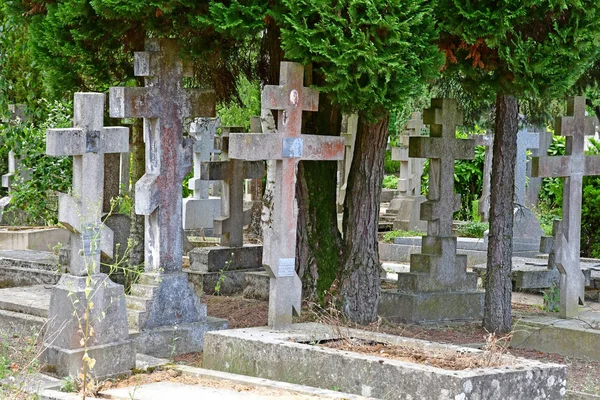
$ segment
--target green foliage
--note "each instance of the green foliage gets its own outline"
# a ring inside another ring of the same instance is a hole
[[[382,111],[389,112],[410,97],[422,92],[424,83],[438,74],[443,58],[434,42],[437,38],[431,3],[418,0],[397,1],[345,0],[332,3],[326,0],[281,0],[285,9],[279,21],[282,27],[282,46],[288,58],[307,64],[314,63],[313,68],[324,77],[325,84],[319,88],[323,92],[332,94],[332,98],[347,112],[361,111],[365,116],[377,118]]]
[[[486,222],[482,222],[470,221],[465,224],[458,227],[458,232],[459,236],[463,237],[476,238],[483,238],[485,233],[489,228],[489,224]]]
[[[596,258],[600,258],[600,220],[597,215],[600,215],[600,177],[594,176],[584,176],[583,181],[582,206],[581,223],[581,251],[586,256]],[[591,145],[586,154],[600,156],[600,143],[591,137],[590,142]]]
[[[40,223],[37,221],[44,221],[49,224],[55,224],[57,220],[57,204],[55,192],[68,192],[71,186],[72,172],[72,161],[70,157],[51,157],[46,155],[46,129],[71,127],[71,111],[72,107],[71,103],[57,102],[50,103],[42,100],[40,106],[46,116],[46,121],[38,126],[31,124],[18,124],[5,127],[0,133],[0,137],[3,137],[8,148],[14,149],[17,158],[23,157],[22,164],[23,170],[29,170],[30,179],[26,179],[22,176],[16,176],[12,194],[11,207],[25,212],[26,223]]]
[[[243,126],[248,132],[250,128],[250,119],[254,116],[260,116],[261,111],[260,96],[260,89],[258,81],[251,82],[244,76],[239,76],[237,84],[240,102],[232,101],[226,104],[222,103],[217,106],[217,114],[221,119],[221,126]]]
[[[386,174],[395,174],[399,173],[400,169],[400,161],[395,161],[391,159],[391,153],[390,151],[386,151],[385,156],[384,166],[384,170]],[[384,183],[385,181],[385,176],[384,178]]]
[[[546,311],[555,312],[559,312],[560,306],[560,290],[559,286],[554,282],[548,290],[542,291],[543,299],[543,309]]]
[[[399,178],[393,175],[385,175],[383,180],[382,187],[388,189],[397,189],[398,187],[398,180]]]
[[[597,58],[600,48],[597,44],[600,27],[600,3],[593,1],[536,0],[499,2],[488,0],[476,2],[461,2],[453,0],[440,0],[435,8],[442,33],[439,46],[446,52],[446,66],[449,72],[459,70],[465,75],[465,85],[469,86],[469,92],[505,93],[527,98],[555,96],[565,92]]]
[[[393,242],[395,237],[410,237],[421,236],[425,235],[425,232],[416,231],[408,230],[410,231],[398,230],[393,230],[395,231],[390,231],[385,233],[383,237],[383,241],[389,243]]]

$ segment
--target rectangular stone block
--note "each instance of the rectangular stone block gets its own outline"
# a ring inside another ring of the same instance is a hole
[[[217,272],[223,269],[228,270],[241,270],[262,268],[262,259],[263,245],[258,245],[250,244],[242,247],[210,247],[196,248],[189,253],[191,269],[194,271],[205,272]]]
[[[206,335],[204,346],[204,367],[217,370],[324,388],[336,387],[345,392],[376,398],[389,398],[392,393],[395,398],[427,400],[485,399],[490,400],[529,400],[538,398],[543,391],[545,399],[564,399],[566,392],[566,366],[535,361],[504,355],[500,359],[507,364],[497,367],[487,367],[458,370],[447,370],[429,365],[322,347],[315,343],[343,338],[351,338],[412,348],[425,352],[453,354],[475,358],[484,356],[483,351],[479,350],[351,329],[340,331],[328,326],[316,324],[295,324],[285,331],[274,331],[266,327],[211,332]]]

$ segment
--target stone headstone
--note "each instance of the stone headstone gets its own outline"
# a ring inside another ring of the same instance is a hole
[[[398,291],[383,291],[379,310],[381,315],[392,320],[414,322],[437,321],[458,319],[463,320],[475,320],[481,318],[483,310],[483,293],[477,290],[477,275],[466,271],[467,255],[456,255],[457,239],[452,233],[453,213],[460,208],[460,198],[454,191],[454,165],[456,159],[474,159],[474,142],[470,139],[456,139],[456,126],[462,124],[462,113],[458,110],[456,101],[449,99],[432,99],[430,108],[424,111],[424,123],[430,126],[430,137],[409,137],[409,157],[429,158],[429,190],[426,201],[421,206],[421,218],[427,221],[427,235],[422,238],[421,254],[411,254],[410,265],[410,273],[398,273]]]
[[[564,177],[562,220],[558,227],[554,240],[554,256],[556,265],[560,272],[560,308],[559,313],[562,318],[570,318],[576,316],[579,311],[578,306],[584,302],[585,281],[580,266],[580,250],[582,191],[582,180],[584,175],[600,175],[600,156],[584,156],[585,134],[593,134],[592,124],[585,121],[591,118],[585,116],[585,97],[575,97],[569,99],[567,105],[567,116],[557,118],[555,122],[555,133],[566,137],[566,155],[560,156],[533,158],[532,167],[532,177]]]
[[[426,201],[425,197],[421,195],[421,180],[424,168],[424,159],[419,158],[409,157],[409,138],[421,136],[424,128],[422,117],[420,112],[413,112],[412,115],[400,137],[400,146],[392,148],[391,159],[400,162],[400,174],[398,182],[399,197],[393,198],[387,211],[389,214],[397,214],[392,226],[396,230],[408,230],[425,231],[427,226],[427,222],[420,219],[420,208],[422,203]]]
[[[105,377],[128,373],[135,365],[135,351],[129,336],[124,291],[123,287],[112,282],[107,275],[100,273],[100,257],[102,252],[112,258],[113,244],[113,232],[101,222],[104,188],[104,155],[128,150],[128,129],[121,127],[102,127],[104,112],[105,95],[100,93],[75,93],[74,98],[74,129],[51,129],[47,131],[46,153],[51,156],[73,156],[73,186],[71,195],[59,194],[59,220],[71,233],[68,272],[62,276],[51,296],[48,327],[44,339],[44,358],[47,363],[55,365],[59,374],[77,376],[83,366],[84,353],[97,362],[90,372],[94,377]]]
[[[357,131],[358,121],[358,114],[344,114],[342,117],[341,136],[345,141],[344,159],[338,163],[338,182],[337,205],[337,209],[338,213],[343,212],[343,207],[347,189],[348,178],[352,162]]]
[[[248,134],[233,133],[229,137],[229,156],[233,159],[258,160],[275,160],[271,173],[274,175],[266,179],[274,181],[272,198],[265,196],[263,236],[263,263],[270,275],[269,326],[275,329],[279,329],[291,324],[293,311],[299,314],[301,303],[301,282],[296,272],[295,258],[297,219],[297,207],[295,197],[296,175],[297,165],[300,160],[343,160],[344,138],[314,135],[301,134],[302,111],[318,111],[318,92],[303,86],[304,67],[300,64],[289,62],[281,62],[280,86],[264,86],[261,100],[263,109],[278,110],[278,133]]]
[[[183,199],[183,226],[186,231],[198,232],[212,235],[213,225],[213,220],[220,215],[221,201],[219,198],[209,196],[209,190],[211,182],[202,179],[202,163],[211,160],[211,156],[215,153],[214,141],[217,130],[220,126],[220,120],[216,118],[196,118],[194,122],[190,125],[190,134],[195,140],[193,147],[193,159],[194,177],[189,180],[188,187],[194,192],[191,198]]]
[[[482,222],[486,222],[489,220],[490,198],[491,175],[493,148],[493,134],[487,133],[483,135],[471,135],[469,139],[473,139],[476,146],[484,146],[484,158],[482,193],[478,201],[478,214]]]
[[[116,118],[144,118],[144,138],[146,149],[146,173],[136,184],[136,213],[145,215],[145,263],[140,286],[132,289],[146,294],[129,299],[132,328],[140,330],[136,344],[139,351],[153,355],[160,355],[201,350],[203,335],[207,328],[206,306],[200,302],[182,269],[183,241],[182,228],[182,181],[191,168],[193,140],[183,138],[184,119],[200,116],[215,116],[215,92],[183,88],[183,79],[190,71],[179,58],[180,49],[174,39],[146,39],[145,52],[135,52],[134,57],[134,75],[145,77],[146,87],[110,87],[110,115]],[[179,338],[175,348],[171,350],[174,334]]]

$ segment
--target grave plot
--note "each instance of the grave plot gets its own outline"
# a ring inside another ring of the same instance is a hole
[[[309,323],[294,325],[286,331],[273,331],[267,328],[240,329],[207,333],[205,339],[204,364],[207,368],[293,383],[300,383],[323,388],[335,387],[347,392],[380,398],[447,399],[524,399],[563,399],[566,393],[566,366],[539,362],[496,353],[358,330]],[[404,360],[397,355],[403,352],[409,360]],[[351,342],[363,344],[362,353],[359,345],[353,346]],[[339,348],[333,348],[337,344],[344,344]]]

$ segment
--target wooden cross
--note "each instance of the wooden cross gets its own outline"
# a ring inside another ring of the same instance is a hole
[[[197,89],[184,89],[182,81],[188,70],[179,58],[179,47],[174,39],[147,39],[144,52],[135,52],[134,57],[135,63],[134,68],[135,76],[145,76],[146,87],[110,87],[110,116],[117,118],[144,118],[144,138],[146,150],[146,173],[136,184],[136,214],[146,215],[145,236],[145,272],[182,272],[182,181],[191,168],[193,140],[183,138],[183,128],[184,118],[200,116],[215,116],[215,94],[211,91],[201,91]]]
[[[265,166],[263,161],[247,161],[236,159],[228,159],[228,140],[222,140],[221,153],[222,161],[202,162],[201,169],[201,180],[223,180],[222,197],[222,216],[215,219],[213,232],[221,237],[221,246],[238,247],[243,246],[243,227],[251,222],[251,209],[244,209],[244,180],[264,177]],[[229,134],[224,131],[222,139],[227,139]]]
[[[560,272],[560,317],[565,318],[573,317],[579,313],[578,304],[583,305],[584,299],[585,280],[580,268],[580,249],[582,194],[582,180],[584,175],[600,175],[600,156],[584,156],[585,134],[593,134],[593,123],[590,123],[591,118],[585,116],[585,97],[575,97],[569,99],[567,103],[567,116],[557,118],[555,124],[555,133],[566,137],[566,156],[536,157],[532,158],[532,177],[564,177],[562,219],[555,237],[555,254],[556,264]]]
[[[431,108],[424,110],[424,123],[430,126],[430,137],[409,137],[409,157],[424,158],[430,158],[429,173],[429,191],[427,196],[428,200],[421,205],[421,219],[429,221],[427,231],[428,236],[452,236],[453,213],[460,208],[460,196],[454,193],[454,160],[459,159],[474,159],[474,142],[470,139],[456,139],[456,126],[461,125],[463,120],[462,113],[458,109],[456,101],[452,99],[431,99]]]
[[[266,206],[270,211],[270,215],[263,216],[270,229],[264,229],[263,262],[271,277],[269,304],[269,326],[278,330],[292,323],[292,312],[299,314],[301,303],[301,282],[296,273],[295,259],[297,220],[297,208],[295,200],[296,172],[299,160],[343,160],[345,139],[338,137],[301,134],[302,111],[318,111],[318,91],[303,86],[304,67],[300,64],[289,62],[281,62],[280,86],[266,86],[262,93],[262,108],[278,110],[278,129],[276,134],[230,134],[229,158],[252,160],[276,160],[273,199],[265,199]]]
[[[73,156],[73,183],[72,196],[65,194],[59,194],[59,220],[71,233],[71,248],[69,272],[74,275],[96,274],[100,272],[100,251],[112,259],[113,253],[113,232],[101,222],[104,187],[104,154],[128,152],[129,142],[128,128],[120,127],[102,127],[103,123],[105,95],[100,93],[74,93],[74,128],[64,129],[49,129],[46,133],[46,153],[51,156]]]

